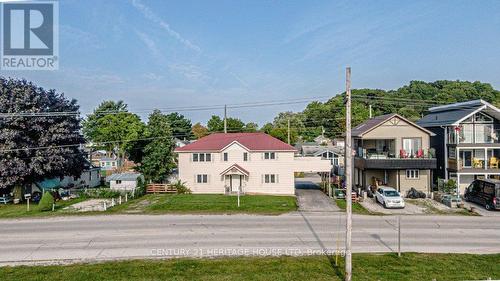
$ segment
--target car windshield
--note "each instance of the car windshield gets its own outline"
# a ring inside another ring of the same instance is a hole
[[[390,191],[384,191],[384,196],[391,197],[399,197],[399,193],[396,191],[388,190]]]

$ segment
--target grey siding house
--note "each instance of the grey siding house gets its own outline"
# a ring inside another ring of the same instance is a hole
[[[431,146],[435,148],[438,162],[435,178],[450,179],[456,180],[458,184],[458,191],[462,194],[467,186],[475,179],[482,178],[500,178],[499,160],[500,156],[500,109],[483,100],[473,100],[475,101],[463,102],[430,108],[429,113],[416,123],[436,134],[431,139]]]

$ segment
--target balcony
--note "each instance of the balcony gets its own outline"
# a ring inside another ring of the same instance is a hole
[[[463,126],[457,127],[448,131],[448,144],[474,144],[491,145],[500,144],[500,129],[492,127],[492,125],[488,125],[478,124],[474,125],[468,124],[464,124]]]
[[[499,165],[500,167],[500,149],[480,148],[482,149],[460,149],[458,155],[458,159],[449,159],[448,164],[451,170],[467,172],[475,173],[488,172],[500,172]]]
[[[437,169],[437,161],[435,157],[435,153],[433,149],[421,149],[414,153],[409,153],[403,150],[398,154],[387,152],[378,153],[376,152],[369,152],[365,149],[358,149],[355,159],[355,167],[361,169],[433,169]]]

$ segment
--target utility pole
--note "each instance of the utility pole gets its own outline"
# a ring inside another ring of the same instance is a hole
[[[224,105],[224,133],[227,133],[227,105]]]
[[[372,112],[372,106],[370,103],[369,108],[369,118],[371,119],[373,117]]]
[[[288,144],[292,143],[291,142],[290,126],[290,118],[288,118],[287,122],[288,132],[288,136],[287,141],[288,139]]]
[[[352,153],[351,120],[351,67],[346,67],[346,101],[345,99],[346,106],[346,134],[345,157],[346,161],[345,166],[346,199],[346,241],[345,264],[345,281],[351,281],[352,277]]]

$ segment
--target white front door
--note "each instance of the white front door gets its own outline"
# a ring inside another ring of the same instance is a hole
[[[232,193],[233,192],[237,192],[241,186],[242,184],[241,180],[241,176],[239,175],[231,175],[230,178],[231,183],[230,183]]]

